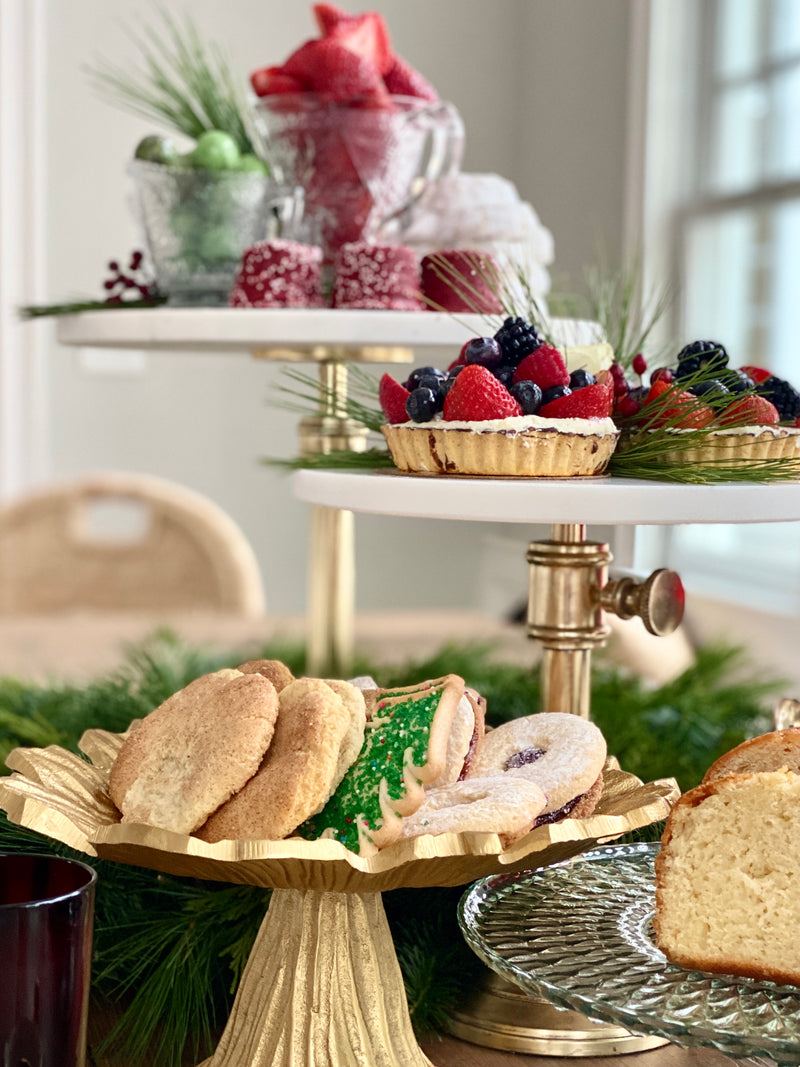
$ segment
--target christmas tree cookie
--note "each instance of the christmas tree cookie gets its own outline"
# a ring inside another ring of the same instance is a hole
[[[360,753],[323,809],[300,826],[296,832],[306,839],[326,838],[339,841],[353,852],[369,855],[400,837],[403,816],[414,813],[424,800],[424,784],[434,780],[443,770],[451,726],[464,689],[464,681],[456,675],[448,675],[416,686],[376,691]]]

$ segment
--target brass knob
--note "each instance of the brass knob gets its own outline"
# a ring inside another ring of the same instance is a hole
[[[627,577],[608,582],[600,593],[600,603],[603,608],[623,619],[639,616],[649,632],[657,636],[664,636],[675,631],[683,618],[685,602],[685,592],[680,578],[676,572],[664,568],[655,570],[643,583]]]

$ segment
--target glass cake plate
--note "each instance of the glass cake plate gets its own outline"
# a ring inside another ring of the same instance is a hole
[[[459,906],[459,920],[469,945],[488,966],[530,993],[603,1022],[617,1023],[637,1032],[662,1036],[681,1046],[709,1046],[735,1057],[767,1056],[776,1063],[796,1066],[800,1061],[800,990],[772,983],[688,970],[671,964],[655,945],[651,931],[654,903],[654,858],[660,846],[654,843],[598,847],[580,856],[544,869],[492,876],[479,881],[466,892]]]

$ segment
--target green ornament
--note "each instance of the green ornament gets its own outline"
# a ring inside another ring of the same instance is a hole
[[[179,156],[177,150],[171,139],[165,136],[155,134],[146,136],[137,144],[134,155],[136,159],[167,165],[173,165]]]
[[[269,173],[267,166],[264,162],[252,153],[244,153],[240,159],[238,169],[243,172],[254,173],[265,175]]]
[[[240,154],[237,144],[233,137],[223,131],[217,130],[209,130],[200,135],[191,156],[194,167],[210,170],[228,170],[235,169],[239,166]]]

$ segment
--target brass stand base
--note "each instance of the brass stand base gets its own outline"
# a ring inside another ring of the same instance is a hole
[[[527,995],[514,985],[488,970],[487,982],[461,1010],[452,1013],[446,1027],[453,1036],[481,1046],[506,1051],[546,1056],[573,1057],[593,1057],[646,1051],[669,1044],[665,1038],[635,1035],[623,1028],[610,1024],[595,1022],[577,1012],[561,1009],[544,1000]]]

